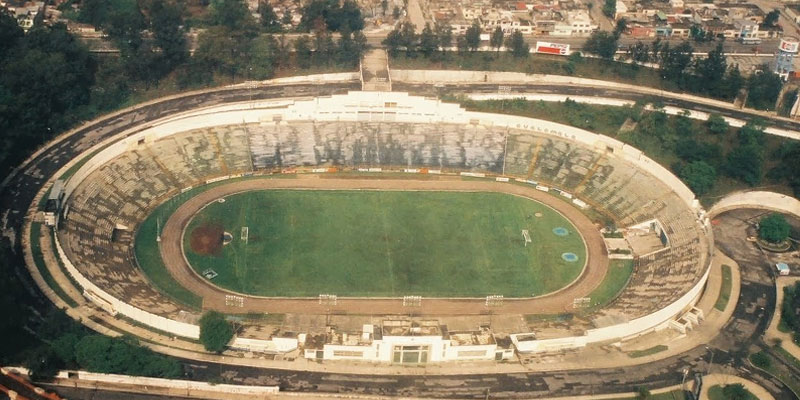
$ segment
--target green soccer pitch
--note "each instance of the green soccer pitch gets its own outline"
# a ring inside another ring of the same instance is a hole
[[[377,296],[479,297],[495,294],[513,297],[540,295],[563,288],[579,276],[586,261],[586,250],[583,240],[572,224],[556,211],[536,201],[507,194],[483,192],[269,190],[233,194],[221,202],[215,201],[200,211],[188,225],[184,237],[184,248],[188,261],[199,274],[210,269],[219,274],[211,280],[215,285],[241,293],[266,296],[315,296],[325,292],[342,296]],[[234,239],[213,254],[196,252],[199,232],[208,232],[210,225],[217,228],[216,240],[220,240],[220,227]],[[532,242],[525,246],[522,229],[528,229]],[[247,241],[242,239],[242,227],[247,227]]]

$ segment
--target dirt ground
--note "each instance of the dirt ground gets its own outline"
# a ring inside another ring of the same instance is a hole
[[[190,232],[190,247],[193,252],[200,255],[209,255],[216,256],[220,254],[223,246],[223,237],[224,229],[222,225],[217,223],[203,223]]]
[[[570,204],[551,195],[526,186],[495,182],[462,180],[458,177],[442,177],[422,179],[319,179],[320,175],[310,175],[292,179],[264,179],[240,181],[217,187],[202,193],[189,200],[176,210],[163,227],[161,253],[168,270],[180,284],[203,298],[203,308],[230,313],[246,313],[250,312],[319,314],[323,313],[344,314],[408,314],[411,310],[403,306],[402,298],[338,298],[336,304],[319,304],[318,298],[280,298],[243,295],[217,287],[196,273],[186,262],[181,241],[182,233],[192,218],[204,205],[221,197],[245,191],[271,189],[304,189],[333,190],[354,189],[387,190],[488,191],[501,192],[523,196],[543,203],[558,211],[574,224],[583,237],[587,247],[587,263],[581,275],[567,287],[549,294],[533,298],[505,299],[502,305],[487,309],[484,298],[453,299],[445,298],[424,298],[421,305],[413,310],[415,314],[430,315],[528,314],[569,312],[573,310],[573,298],[587,296],[601,283],[608,269],[609,262],[603,239],[597,228],[586,215]],[[226,305],[225,296],[233,294],[243,297],[242,307]]]

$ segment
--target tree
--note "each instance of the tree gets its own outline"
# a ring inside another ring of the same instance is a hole
[[[591,54],[594,54],[604,59],[609,60],[613,59],[617,49],[617,38],[608,32],[604,31],[595,31],[584,44],[584,50]]]
[[[649,399],[651,396],[650,390],[643,386],[641,386],[636,388],[636,399],[638,400],[642,400]]]
[[[528,57],[530,52],[529,45],[525,41],[521,32],[515,30],[508,39],[507,47],[511,49],[511,54],[516,58],[521,58]]]
[[[628,53],[632,61],[636,63],[641,64],[649,62],[650,58],[649,47],[640,40],[636,40],[638,41],[633,45],[628,48]]]
[[[323,27],[315,31],[313,39],[314,46],[314,50],[312,57],[314,64],[321,65],[329,65],[334,59],[336,48],[332,35]]]
[[[692,65],[694,48],[687,42],[685,41],[674,47],[670,47],[668,43],[662,47],[659,63],[661,78],[683,85],[688,75],[687,72],[688,68]]]
[[[239,34],[228,29],[222,26],[214,26],[201,33],[198,37],[198,44],[194,54],[193,59],[202,67],[216,72],[217,73],[228,74],[233,78],[240,73],[246,62],[243,56],[247,53],[249,42]]]
[[[748,400],[752,394],[746,390],[742,384],[736,383],[738,384],[731,384],[725,385],[722,389],[722,393],[726,399],[731,400]]]
[[[774,179],[784,179],[792,188],[796,197],[800,196],[800,161],[800,143],[795,141],[791,141],[783,144],[775,153],[775,158],[780,161],[770,172],[770,176]]]
[[[679,176],[693,191],[696,195],[701,196],[709,191],[713,186],[717,177],[715,168],[704,161],[694,161],[681,168]]]
[[[764,19],[763,24],[767,26],[775,26],[779,20],[780,15],[780,11],[778,9],[774,9],[768,13],[767,14]]]
[[[260,16],[260,23],[265,32],[270,33],[277,33],[282,31],[282,27],[278,17],[273,8],[268,1],[260,1],[258,7],[258,12]]]
[[[490,45],[494,48],[497,53],[503,45],[504,41],[504,34],[502,28],[498,25],[492,33],[490,37]]]
[[[764,72],[752,74],[748,80],[747,85],[748,90],[747,105],[754,108],[762,110],[772,110],[775,104],[782,87],[783,83],[780,77],[765,67]]]
[[[398,20],[400,18],[401,14],[401,9],[397,6],[396,5],[393,9],[392,15],[394,20]]]
[[[352,32],[362,30],[364,26],[364,21],[360,9],[354,1],[350,0],[346,0],[340,5],[339,1],[335,0],[312,0],[301,9],[301,20],[298,28],[304,31],[308,32],[314,29],[319,29],[317,25],[317,21],[322,21],[330,32],[339,32],[345,25]]]
[[[481,36],[481,29],[476,19],[471,26],[466,30],[465,37],[467,48],[472,52],[476,51],[480,46]]]
[[[243,0],[211,0],[210,5],[210,21],[212,25],[217,25],[224,26],[232,30],[239,28],[246,23],[249,16],[247,5]]]
[[[438,39],[432,29],[429,23],[426,23],[424,28],[420,36],[419,45],[419,49],[423,56],[427,58],[431,56],[435,52],[438,50]]]
[[[758,234],[761,239],[771,243],[780,243],[787,239],[791,231],[791,227],[783,215],[774,213],[761,219],[759,223],[759,227]]]
[[[711,113],[706,123],[706,125],[709,131],[714,134],[722,134],[727,132],[729,128],[729,125],[725,119],[721,115],[716,113]]]
[[[153,33],[155,43],[162,51],[162,59],[165,65],[164,72],[168,72],[187,61],[189,55],[183,25],[182,10],[179,3],[171,1],[161,0],[154,0],[151,4],[149,15],[150,15],[150,29]]]
[[[396,56],[402,46],[402,39],[400,31],[398,26],[387,34],[386,38],[381,42],[387,49],[389,56],[394,57]]]
[[[249,57],[249,63],[247,73],[249,80],[262,80],[267,79],[272,77],[277,63],[277,51],[278,44],[274,37],[269,36],[260,36],[253,39],[250,43],[248,51]]]
[[[766,135],[764,132],[765,128],[764,121],[758,118],[752,118],[743,126],[738,130],[738,136],[740,144],[746,146],[762,146],[766,139]]]
[[[696,62],[695,71],[698,78],[699,89],[704,92],[709,93],[715,93],[717,87],[719,87],[725,77],[726,72],[728,68],[726,58],[723,51],[722,43],[718,43],[714,50],[709,51],[707,57]]]
[[[308,69],[311,65],[312,54],[311,41],[308,35],[303,35],[295,40],[294,44],[296,59],[298,66],[303,69]]]
[[[9,53],[10,49],[14,47],[20,39],[24,38],[24,32],[15,19],[10,15],[0,10],[0,63]]]
[[[616,0],[605,0],[602,8],[602,12],[605,16],[610,18],[614,18],[616,14]]]
[[[452,27],[450,24],[439,22],[435,23],[435,29],[436,35],[438,39],[438,44],[443,54],[446,53],[448,48],[452,47],[453,37]]]
[[[618,40],[625,31],[626,31],[627,27],[627,20],[624,18],[620,18],[616,23],[614,29],[613,34]]]
[[[286,9],[283,15],[281,20],[281,24],[285,27],[291,27],[291,26],[293,19],[291,11],[288,9]]]
[[[690,37],[696,42],[704,42],[713,38],[711,34],[705,30],[704,30],[702,26],[697,24],[693,24],[690,28]]]
[[[759,184],[762,178],[763,159],[762,149],[758,146],[738,146],[727,155],[726,162],[724,170],[727,175],[733,178],[738,179],[752,186]]]
[[[711,143],[699,142],[693,139],[682,139],[675,143],[675,152],[678,157],[687,162],[700,161],[704,161],[712,165],[718,165],[721,158],[720,155],[722,151],[719,145]]]
[[[687,110],[683,110],[676,115],[674,119],[674,132],[682,136],[689,136],[693,134],[694,128],[691,119],[688,117],[692,114]]]
[[[109,10],[107,19],[103,25],[104,30],[122,52],[129,51],[134,53],[142,43],[142,31],[146,26],[145,18],[135,0],[115,1],[115,7]]]
[[[400,44],[406,51],[406,56],[412,56],[417,49],[418,43],[419,38],[416,33],[415,25],[409,22],[403,22],[400,26]]]
[[[222,314],[214,311],[210,311],[203,315],[199,321],[200,329],[200,341],[204,346],[206,350],[218,353],[221,353],[227,346],[234,334],[232,325],[228,322]]]
[[[380,5],[382,10],[382,14],[385,18],[387,12],[388,6],[388,0],[381,0],[381,1]]]
[[[469,49],[468,43],[465,34],[461,34],[457,36],[456,41],[456,46],[459,53],[460,54],[465,54]]]
[[[728,68],[726,77],[722,82],[713,92],[714,95],[721,98],[732,99],[736,97],[745,84],[745,80],[739,71],[738,66],[735,65]]]
[[[167,358],[139,345],[135,339],[129,337],[120,339],[99,335],[86,335],[75,346],[75,359],[79,366],[89,371],[94,372],[145,376],[167,378],[175,378],[182,375],[181,365],[175,360]]]
[[[102,28],[107,19],[109,13],[111,9],[112,3],[107,0],[83,0],[81,3],[80,13],[78,17],[79,21],[90,24],[97,28]]]

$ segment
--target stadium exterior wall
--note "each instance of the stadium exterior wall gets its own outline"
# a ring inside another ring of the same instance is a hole
[[[800,200],[788,195],[773,192],[763,191],[747,191],[733,193],[723,198],[713,205],[707,214],[711,218],[730,210],[741,208],[750,208],[761,209],[791,214],[796,216],[800,216]]]
[[[179,132],[214,126],[271,121],[278,116],[283,120],[353,121],[421,123],[478,123],[491,126],[499,126],[533,131],[575,141],[620,158],[655,176],[676,193],[695,214],[699,223],[703,225],[709,251],[705,273],[697,283],[677,301],[650,315],[622,324],[587,331],[587,335],[553,340],[553,344],[572,343],[573,347],[595,342],[627,338],[655,329],[694,304],[706,283],[711,262],[712,236],[705,213],[689,188],[666,169],[640,151],[617,140],[580,129],[552,122],[523,117],[473,112],[466,111],[458,105],[396,92],[351,92],[346,95],[337,95],[300,101],[284,100],[245,102],[197,109],[172,115],[146,125],[123,132],[83,153],[83,157],[107,145],[83,165],[68,181],[65,188],[65,202],[81,181],[106,162],[141,143],[148,143]],[[116,311],[140,323],[181,336],[192,338],[199,338],[199,326],[170,320],[133,307],[101,290],[81,274],[72,264],[56,240],[57,249],[69,272],[79,283],[113,305]],[[282,109],[275,105],[286,105]]]

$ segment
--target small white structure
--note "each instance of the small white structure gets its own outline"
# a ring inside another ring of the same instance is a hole
[[[790,270],[789,266],[785,263],[776,263],[776,268],[780,276],[787,276],[790,274]]]

